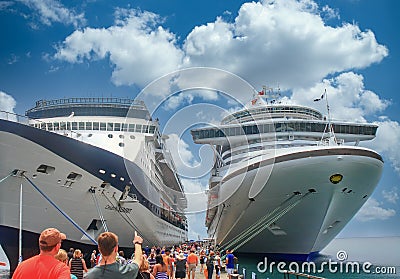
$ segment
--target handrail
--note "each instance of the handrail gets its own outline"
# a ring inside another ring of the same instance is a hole
[[[34,122],[46,124],[47,122],[42,121],[38,119],[34,119],[24,115],[17,114],[12,112],[1,110],[0,109],[0,113],[5,113],[7,117],[6,118],[5,120],[14,121],[18,123],[32,127],[32,126],[29,125],[29,120],[36,121]],[[79,135],[80,133],[76,131],[69,129],[61,129],[58,131],[63,131],[70,132],[72,136],[73,133],[74,134]],[[9,119],[8,114],[16,116],[15,117],[15,119]],[[20,120],[20,118],[23,118],[27,120],[26,122]],[[40,130],[44,130],[48,131],[46,129],[42,129],[36,128]]]

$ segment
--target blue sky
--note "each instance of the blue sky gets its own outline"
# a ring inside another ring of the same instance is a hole
[[[329,93],[333,118],[365,122],[374,122],[380,125],[376,140],[363,144],[380,152],[385,160],[383,176],[373,195],[362,209],[341,233],[340,237],[399,235],[400,223],[399,211],[400,139],[399,113],[400,105],[397,82],[400,63],[400,39],[397,32],[399,3],[395,1],[346,0],[296,1],[292,0],[255,2],[212,0],[200,1],[160,1],[92,0],[86,1],[21,0],[0,2],[1,39],[0,50],[0,109],[22,114],[38,99],[109,96],[133,98],[151,82],[174,71],[195,67],[214,67],[241,77],[257,89],[266,84],[274,86],[278,84],[290,102],[312,106],[324,112],[324,105],[311,102],[326,88]],[[236,106],[214,92],[187,92],[166,100],[169,90],[156,96],[166,102],[159,112],[160,116],[172,116],[171,111],[180,111],[187,106],[204,102],[220,106],[227,102],[226,110]],[[167,130],[178,145],[177,165],[180,169],[196,167],[200,163],[199,151],[209,156],[210,152],[193,145],[187,131],[175,134],[173,130]],[[204,213],[190,214],[191,238],[205,237]],[[206,186],[206,179],[183,178],[184,186],[189,193],[201,192]],[[213,122],[219,120],[216,115],[204,117],[204,121]],[[252,97],[244,94],[236,98],[244,102]],[[181,123],[178,118],[174,126]],[[164,118],[162,124],[168,126]]]

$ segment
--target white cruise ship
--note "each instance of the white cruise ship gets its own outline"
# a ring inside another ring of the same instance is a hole
[[[8,120],[0,119],[0,243],[11,262],[11,270],[15,268],[18,257],[19,246],[22,246],[22,255],[24,259],[38,252],[37,240],[39,232],[48,227],[56,227],[67,234],[67,242],[63,244],[64,248],[72,247],[86,250],[94,248],[98,234],[108,230],[118,234],[120,247],[133,248],[132,241],[135,229],[147,245],[171,245],[186,241],[188,232],[186,216],[182,213],[186,206],[186,197],[179,179],[171,156],[165,145],[165,138],[160,133],[158,120],[153,120],[143,102],[117,98],[71,98],[47,101],[43,100],[36,102],[36,106],[25,113],[30,122],[22,123],[13,119],[13,114],[7,114]],[[23,234],[20,242],[18,237],[20,229]]]
[[[254,95],[254,100],[243,109],[230,114],[223,119],[220,125],[197,128],[191,131],[194,142],[200,144],[209,144],[214,149],[215,161],[209,182],[207,215],[206,221],[209,237],[214,239],[221,249],[233,249],[240,252],[269,254],[288,259],[304,259],[322,250],[345,226],[372,194],[381,176],[383,165],[382,157],[376,152],[359,146],[360,141],[374,139],[378,127],[372,124],[331,121],[314,109],[302,106],[283,104],[277,100],[272,90],[266,88]]]

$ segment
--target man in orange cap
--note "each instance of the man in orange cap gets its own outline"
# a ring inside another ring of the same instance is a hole
[[[13,275],[13,279],[35,278],[46,279],[54,278],[63,279],[70,279],[70,271],[67,265],[59,261],[54,257],[60,249],[62,240],[66,239],[66,235],[55,228],[48,228],[42,232],[39,238],[39,242],[40,254],[30,258],[20,263],[17,267]]]

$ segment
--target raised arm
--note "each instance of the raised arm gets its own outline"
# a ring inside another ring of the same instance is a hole
[[[139,236],[135,230],[135,235],[133,241],[135,247],[134,258],[134,262],[138,265],[139,269],[142,263],[142,245],[143,241],[142,237]]]

